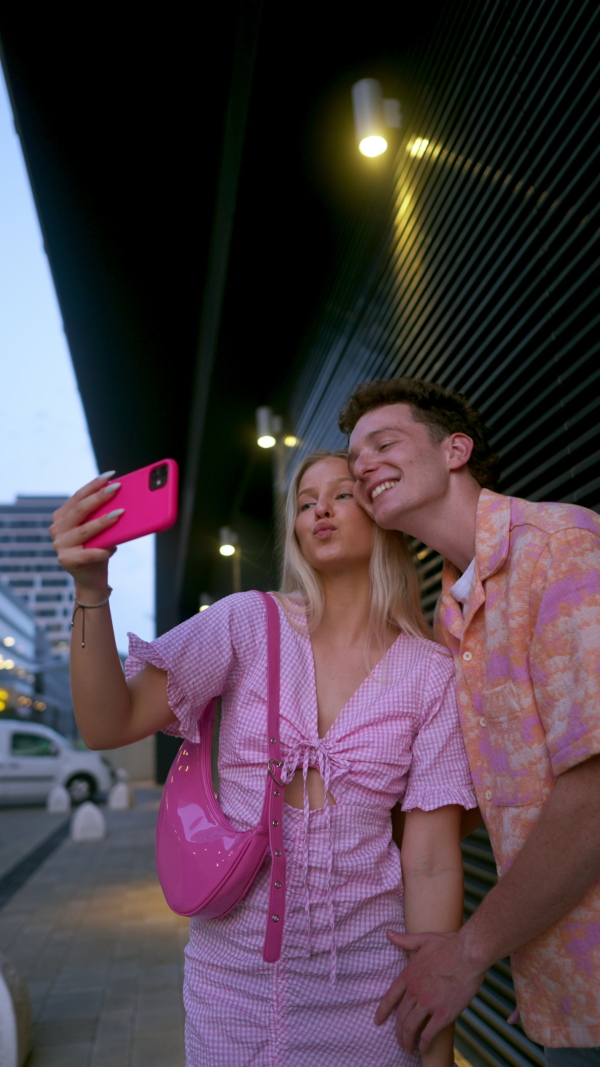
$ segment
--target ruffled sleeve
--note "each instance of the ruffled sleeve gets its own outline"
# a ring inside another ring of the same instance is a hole
[[[225,598],[150,643],[143,641],[134,634],[129,634],[129,656],[125,665],[126,678],[132,678],[149,663],[167,673],[167,700],[178,721],[166,728],[164,732],[199,742],[199,722],[205,709],[214,698],[223,695],[235,681],[243,663],[255,651],[254,646],[265,625],[264,620],[265,610],[257,593],[244,593]]]
[[[407,786],[402,803],[402,811],[409,811],[416,808],[428,811],[447,805],[454,804],[470,809],[478,806],[471,777],[456,704],[454,667],[451,655],[431,644],[430,649],[431,663],[423,699],[423,716],[420,728],[413,742],[412,753]]]

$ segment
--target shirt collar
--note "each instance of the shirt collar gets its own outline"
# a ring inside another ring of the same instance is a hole
[[[511,498],[483,488],[480,494],[477,510],[476,525],[476,557],[478,574],[482,582],[500,569],[508,556],[511,519]]]
[[[460,576],[460,572],[449,560],[445,559],[442,580],[442,595],[439,608],[441,618],[447,630],[460,640],[464,625],[466,626],[473,613],[485,600],[482,582],[500,569],[508,556],[511,519],[511,501],[509,497],[484,489],[480,492],[476,516],[476,576],[472,584],[468,603],[465,608],[464,618],[458,603],[451,594],[450,590]]]

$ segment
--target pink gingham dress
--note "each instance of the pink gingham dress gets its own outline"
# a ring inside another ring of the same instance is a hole
[[[282,956],[276,965],[262,961],[267,911],[269,864],[265,866],[243,902],[223,919],[191,918],[185,973],[187,1067],[393,1067],[418,1064],[419,1058],[401,1051],[396,1041],[393,1016],[379,1029],[372,1020],[379,1000],[406,961],[386,937],[386,929],[404,930],[400,853],[392,841],[390,811],[399,799],[405,811],[415,807],[427,810],[454,803],[470,809],[476,805],[455,704],[453,663],[450,654],[434,643],[401,635],[345,705],[324,737],[318,735],[314,663],[309,635],[294,628],[281,608],[281,744],[285,758],[284,779],[289,782],[297,768],[317,767],[335,802],[309,812],[306,794],[304,810],[284,805],[284,834],[287,862],[287,904]],[[149,663],[168,672],[168,701],[179,722],[168,731],[198,742],[198,720],[211,697],[223,695],[219,759],[221,807],[229,820],[240,829],[252,828],[260,818],[266,775],[266,611],[259,595],[251,591],[225,598],[150,644],[131,635],[128,677]]]

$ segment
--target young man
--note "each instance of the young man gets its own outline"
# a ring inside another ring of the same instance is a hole
[[[433,1036],[465,1008],[476,993],[489,966],[510,953],[520,1014],[528,1036],[546,1046],[547,1063],[559,1066],[600,1063],[600,517],[584,508],[563,504],[534,503],[495,494],[496,465],[481,418],[460,395],[412,378],[362,384],[348,401],[340,417],[340,429],[350,435],[350,460],[358,500],[383,528],[403,530],[446,557],[435,636],[453,652],[456,664],[458,704],[474,782],[498,867],[499,881],[458,934],[389,935],[412,959],[382,1000],[376,1021],[381,1022],[396,1005],[398,1038],[409,1050],[420,1033],[419,1048],[426,1051]]]

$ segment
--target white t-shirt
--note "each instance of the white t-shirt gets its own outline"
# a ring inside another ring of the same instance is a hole
[[[468,600],[475,572],[475,556],[467,568],[457,581],[453,585],[450,590],[451,595],[459,602],[462,611]]]

